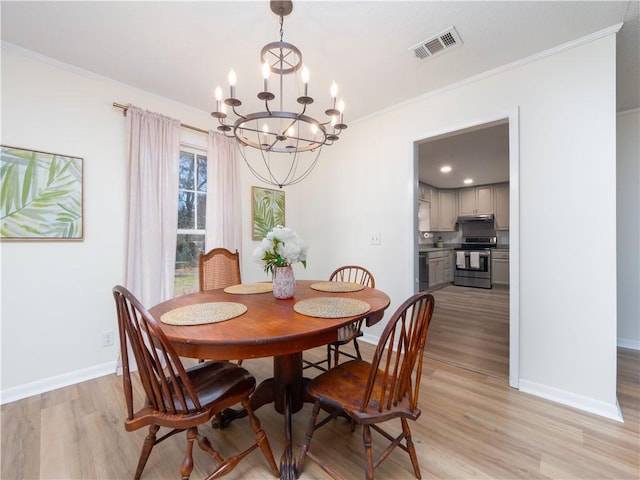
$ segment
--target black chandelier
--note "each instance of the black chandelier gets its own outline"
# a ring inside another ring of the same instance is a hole
[[[242,157],[254,176],[268,184],[281,187],[298,183],[308,176],[316,165],[323,146],[333,144],[347,126],[343,121],[344,101],[337,100],[338,88],[334,81],[330,89],[331,100],[330,107],[324,111],[328,118],[324,123],[307,114],[307,107],[315,101],[309,94],[309,69],[304,66],[300,50],[294,45],[283,41],[283,19],[293,11],[292,1],[271,1],[270,3],[271,10],[280,17],[280,40],[269,43],[262,48],[260,59],[262,65],[263,89],[257,93],[257,98],[264,103],[264,111],[242,114],[237,109],[243,104],[236,96],[236,74],[232,69],[229,74],[230,97],[223,100],[220,86],[215,89],[216,107],[211,115],[219,120],[217,129],[227,136],[236,138]],[[294,95],[297,88],[297,111],[285,109],[285,78],[292,74]],[[255,166],[246,158],[245,146],[260,150],[263,166]],[[277,75],[279,96],[270,91],[270,74]],[[236,115],[233,123],[229,123],[227,107]],[[272,103],[277,98],[279,104],[276,109]],[[299,70],[302,90],[296,74]]]

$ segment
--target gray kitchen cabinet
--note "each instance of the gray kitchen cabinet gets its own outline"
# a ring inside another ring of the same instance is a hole
[[[456,231],[457,207],[457,194],[456,190],[431,190],[431,227],[433,231]]]
[[[492,270],[492,285],[499,286],[497,285],[509,286],[509,250],[496,250],[492,252],[491,266]]]
[[[458,194],[458,211],[460,215],[487,214],[492,214],[494,209],[493,200],[493,186],[479,186],[459,189]]]
[[[444,282],[444,274],[443,251],[437,251],[435,252],[429,252],[428,256],[429,268],[429,288],[436,286]]]
[[[453,250],[448,250],[450,251],[445,251],[443,261],[444,259],[444,283],[449,283],[453,282],[454,278],[453,265],[454,265],[453,258],[454,254]]]
[[[431,232],[431,225],[430,221],[431,217],[431,211],[430,202],[419,198],[418,207],[418,230],[422,232]]]
[[[433,251],[428,253],[429,277],[429,288],[432,288],[444,285],[453,281],[453,272],[452,268],[453,264],[453,251],[449,249]]]
[[[495,230],[509,230],[509,183],[496,185],[494,187],[494,204],[495,226]]]
[[[457,192],[454,190],[441,190],[438,192],[439,200],[439,231],[455,231],[456,227],[457,213],[458,209],[457,202]]]
[[[423,183],[419,183],[419,199],[423,200],[427,202],[431,202],[431,198],[433,189],[429,186]]]

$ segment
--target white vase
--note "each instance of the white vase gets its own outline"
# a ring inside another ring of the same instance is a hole
[[[275,298],[284,299],[292,298],[295,293],[295,280],[293,270],[291,266],[286,266],[284,267],[274,267],[273,280],[273,294]]]

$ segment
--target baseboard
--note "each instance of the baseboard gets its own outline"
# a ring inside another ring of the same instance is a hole
[[[620,347],[629,349],[640,350],[640,340],[627,339],[623,338],[618,338],[617,341],[617,346]]]
[[[598,401],[593,399],[526,380],[520,378],[519,383],[519,391],[537,396],[568,406],[620,422],[624,422],[621,409],[618,402],[614,405]],[[638,342],[622,339],[618,339],[618,346],[638,350],[640,346]],[[359,340],[365,342],[377,345],[379,337],[365,333]]]
[[[116,373],[116,361],[112,361],[106,363],[64,374],[2,390],[0,393],[0,404],[4,404],[9,403],[29,397],[79,383],[110,374]]]
[[[574,408],[598,415],[607,418],[620,422],[624,422],[621,409],[617,401],[615,405],[603,402],[569,392],[561,390],[531,381],[520,379],[519,384],[519,391],[537,396]]]

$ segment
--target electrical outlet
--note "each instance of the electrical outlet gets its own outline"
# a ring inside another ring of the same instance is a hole
[[[105,347],[110,346],[114,344],[114,335],[113,331],[108,331],[110,332],[104,332],[102,335],[102,346]]]
[[[380,237],[380,233],[371,233],[369,236],[369,244],[372,245],[380,245],[381,242]]]

